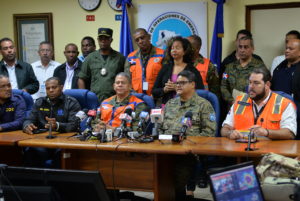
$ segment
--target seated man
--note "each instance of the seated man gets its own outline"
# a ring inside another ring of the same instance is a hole
[[[179,96],[168,101],[165,106],[164,113],[164,121],[162,125],[162,129],[164,133],[173,134],[179,133],[182,126],[180,123],[182,117],[184,117],[186,112],[191,111],[193,115],[192,116],[192,126],[187,130],[186,134],[194,136],[215,136],[216,130],[216,121],[215,112],[211,104],[205,99],[197,95],[195,88],[195,76],[192,72],[184,70],[178,74],[178,77],[176,83],[176,91]],[[185,186],[195,166],[196,161],[196,157],[193,155],[185,155],[183,156],[176,156],[175,159],[174,175],[175,183],[175,192],[176,200],[185,200],[186,193],[185,192]]]
[[[49,129],[51,123],[52,131],[65,132],[69,132],[76,131],[77,127],[75,114],[80,110],[80,106],[77,100],[72,97],[62,94],[63,86],[60,81],[58,77],[52,77],[47,79],[45,83],[46,87],[46,97],[41,97],[37,99],[29,116],[23,123],[23,131],[28,134],[33,134],[33,130],[38,129],[42,129],[44,128]],[[57,150],[51,150],[43,148],[30,148],[25,154],[25,165],[27,166],[44,167],[44,162],[49,159],[51,159],[58,154],[56,154]],[[59,167],[56,164],[55,167]]]
[[[25,116],[26,104],[23,98],[19,95],[13,95],[12,92],[12,88],[8,77],[3,75],[0,75],[0,131],[6,131],[17,130],[22,128],[23,121]]]
[[[99,118],[96,119],[97,124],[93,127],[95,131],[99,131],[104,126],[108,129],[113,129],[119,127],[121,124],[120,116],[126,109],[130,107],[136,114],[136,118],[133,118],[132,122],[130,126],[136,131],[139,116],[140,112],[144,110],[147,106],[143,101],[132,95],[130,95],[131,86],[131,81],[130,76],[126,73],[122,72],[116,75],[115,81],[113,85],[116,95],[104,100],[101,104],[100,108],[101,112],[101,117],[99,122]]]
[[[243,137],[240,131],[243,130],[250,130],[257,136],[264,136],[271,139],[294,139],[297,130],[296,117],[296,111],[294,103],[290,100],[275,93],[270,90],[270,84],[271,76],[269,71],[263,67],[258,69],[254,69],[250,75],[249,80],[249,93],[241,96],[238,96],[231,108],[224,122],[221,131],[222,136],[232,139],[238,139]]]

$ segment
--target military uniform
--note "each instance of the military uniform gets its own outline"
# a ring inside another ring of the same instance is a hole
[[[211,93],[212,92],[220,98],[221,96],[219,80],[219,77],[218,72],[215,66],[210,62],[209,61],[208,70],[206,76],[206,81],[208,84],[208,89]],[[195,68],[199,63],[204,64],[204,58],[201,54],[200,57],[195,60],[194,63]],[[204,80],[203,81],[204,83]]]
[[[226,65],[225,71],[223,74],[221,84],[221,90],[223,99],[227,102],[231,104],[233,102],[234,98],[232,95],[234,89],[243,92],[247,92],[248,80],[251,72],[256,68],[266,68],[265,64],[260,60],[256,59],[252,57],[251,61],[244,67],[241,66],[239,61],[238,60]]]
[[[177,97],[168,101],[165,107],[164,114],[164,121],[162,126],[162,130],[163,130],[165,134],[172,134],[179,133],[182,126],[180,122],[182,117],[183,117],[187,111],[191,111],[193,113],[192,122],[192,127],[187,130],[187,135],[196,136],[215,136],[216,130],[216,119],[215,112],[213,108],[209,102],[205,99],[199,96],[195,92],[191,99],[183,103],[180,101],[180,97]]]
[[[105,59],[103,57],[100,53],[100,51],[96,51],[89,54],[85,59],[82,65],[81,70],[77,76],[85,81],[90,81],[90,90],[94,92],[97,96],[100,102],[107,98],[112,96],[115,92],[114,93],[113,85],[115,77],[119,72],[123,72],[124,68],[125,58],[122,54],[114,50],[112,50],[110,55]]]
[[[135,118],[133,118],[131,126],[135,131],[137,128],[140,113],[148,106],[141,100],[139,99],[139,103],[136,99],[138,98],[134,97],[134,102],[129,101],[132,100],[132,96],[130,94],[129,96],[125,98],[122,102],[117,102],[117,100],[116,96],[113,97],[108,99],[103,101],[100,107],[101,114],[104,114],[103,110],[113,110],[111,111],[107,112],[112,114],[110,118],[108,119],[104,119],[101,115],[101,120],[108,124],[112,126],[114,125],[121,124],[120,122],[117,122],[117,124],[112,124],[114,120],[115,121],[119,121],[119,116],[126,110],[127,106],[133,105],[133,109],[135,113]],[[95,124],[99,122],[100,118],[98,116],[93,123],[93,128]],[[114,112],[117,110],[124,111],[122,112]],[[109,105],[112,107],[107,107],[107,105]]]

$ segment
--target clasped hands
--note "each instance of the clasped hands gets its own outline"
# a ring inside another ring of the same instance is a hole
[[[56,130],[57,128],[57,123],[55,118],[50,118],[46,116],[45,119],[48,122],[45,124],[45,128],[48,129],[50,128],[50,123],[52,127],[52,130]],[[32,123],[28,125],[24,128],[24,132],[28,134],[33,134],[33,130],[39,129],[36,127],[38,126],[36,126]]]
[[[248,129],[255,135],[258,136],[263,136],[267,137],[268,135],[268,130],[264,128],[259,125],[255,125]],[[236,130],[231,130],[228,136],[229,139],[233,139],[234,140],[238,139],[243,138],[243,134],[240,131]]]

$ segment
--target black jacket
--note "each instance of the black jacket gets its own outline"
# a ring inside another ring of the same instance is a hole
[[[36,93],[39,89],[39,83],[35,75],[31,65],[22,61],[18,60],[16,66],[15,65],[15,70],[18,87],[20,89],[26,89],[27,92],[31,94],[32,94]],[[0,63],[0,75],[4,75],[8,77],[9,77],[9,75],[4,63],[3,59]]]
[[[67,132],[76,131],[77,127],[76,122],[76,116],[75,118],[76,113],[80,110],[80,106],[78,102],[75,98],[62,94],[58,99],[57,103],[53,105],[52,110],[52,116],[51,113],[51,106],[48,98],[46,97],[42,97],[37,99],[29,116],[23,123],[23,127],[24,129],[27,125],[32,123],[40,129],[45,128],[45,124],[48,122],[45,119],[46,115],[48,117],[56,118],[56,120],[59,124],[58,132]]]
[[[67,74],[66,76],[66,63],[61,64],[63,65],[58,66],[55,70],[53,75],[54,77],[58,77],[60,80],[62,84],[63,85],[64,85]],[[79,59],[78,61],[78,65],[76,69],[74,70],[74,74],[72,80],[72,89],[78,89],[78,83],[77,85],[78,77],[79,76],[77,76],[81,69],[82,62]]]
[[[153,88],[152,90],[152,94],[155,99],[160,98],[162,98],[162,103],[165,104],[169,99],[173,98],[174,94],[173,92],[164,93],[163,89],[165,85],[168,81],[168,79],[171,79],[172,74],[174,66],[175,65],[171,63],[169,64],[164,64],[157,77]],[[192,72],[196,75],[196,89],[204,89],[202,78],[199,72],[193,65],[193,64],[188,63],[184,70],[188,70]]]

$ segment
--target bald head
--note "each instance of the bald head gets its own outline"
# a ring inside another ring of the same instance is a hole
[[[300,40],[298,39],[290,39],[287,43],[285,52],[285,56],[288,62],[288,64],[292,64],[296,63],[300,61]]]

